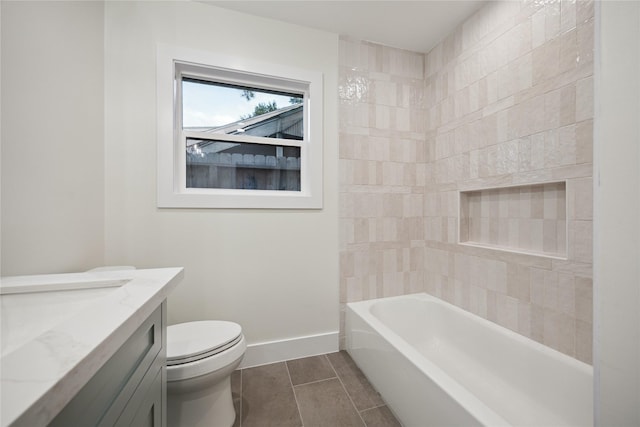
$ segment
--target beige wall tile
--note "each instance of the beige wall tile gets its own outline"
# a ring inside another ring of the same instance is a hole
[[[560,91],[560,104],[559,121],[558,126],[564,126],[575,123],[576,119],[576,91],[575,84],[572,83],[561,88]]]
[[[518,301],[514,298],[501,294],[497,294],[496,302],[497,306],[497,322],[501,325],[515,331],[518,331]]]
[[[581,21],[577,28],[577,39],[578,51],[577,60],[579,64],[593,64],[594,55],[594,24],[593,13],[588,20]],[[594,12],[592,8],[590,12]],[[593,3],[587,0],[591,4]],[[579,3],[583,3],[581,0]]]
[[[490,2],[431,51],[427,56],[351,39],[340,40],[340,230],[341,302],[423,290],[584,361],[591,362],[592,295],[591,274],[592,243],[593,59],[593,1],[587,0],[576,2],[555,0],[548,2]],[[567,255],[566,261],[458,245],[458,239]],[[459,207],[458,191],[507,186],[522,183],[523,188],[496,191],[489,199],[483,191],[469,192]],[[529,185],[567,179],[566,188],[551,185],[536,193]]]
[[[531,305],[518,299],[518,317],[517,332],[527,337],[531,337]]]
[[[535,340],[539,342],[544,342],[545,330],[545,315],[544,317],[545,310],[539,305],[531,305],[531,314],[530,337]]]
[[[543,247],[542,249],[544,253],[553,254],[558,253],[558,234],[557,230],[558,224],[556,220],[543,219]]]
[[[544,309],[544,336],[543,343],[562,352],[569,354],[575,354],[575,319],[565,314],[549,309]]]
[[[591,364],[593,363],[593,327],[592,323],[579,320],[576,320],[576,358],[586,363]]]
[[[554,38],[542,45],[532,51],[532,62],[533,66],[532,77],[533,86],[541,83],[556,76],[560,69],[560,59],[561,43],[559,38]]]
[[[587,22],[593,20],[594,16],[594,0],[582,0],[577,2],[576,7],[576,22],[578,26],[582,25]]]
[[[592,221],[569,221],[569,244],[573,251],[572,258],[579,262],[592,263],[593,241],[593,228]]]
[[[582,79],[576,82],[576,121],[581,121],[591,119],[593,118],[593,77],[587,77],[589,78]]]
[[[560,33],[561,25],[561,5],[559,0],[553,0],[544,3],[545,17],[545,39],[547,42],[553,39]]]
[[[545,129],[555,128],[559,127],[560,120],[562,99],[560,90],[556,90],[550,92],[546,94],[544,99],[545,105]]]
[[[592,163],[593,159],[593,120],[586,120],[576,124],[576,161],[578,164],[585,163]]]
[[[575,301],[576,319],[586,322],[592,323],[593,319],[593,289],[592,278],[576,277],[575,282]]]
[[[590,178],[584,178],[568,180],[569,188],[568,194],[569,192],[570,219],[581,220],[593,220],[593,180]]]
[[[536,48],[542,45],[546,40],[545,32],[546,30],[546,11],[542,8],[533,14],[531,18],[532,26],[532,48]]]
[[[558,273],[557,310],[573,318],[576,318],[575,289],[575,280],[573,274],[569,273]]]
[[[545,304],[545,291],[544,274],[544,270],[538,269],[530,269],[530,295],[531,303],[537,306],[543,307]]]
[[[561,2],[561,15],[560,32],[565,33],[575,28],[576,26],[576,0],[565,0]]]
[[[578,44],[577,37],[577,31],[574,24],[574,27],[561,35],[560,38],[560,53],[559,72],[563,72],[570,71],[576,68],[578,64],[578,57],[579,55],[577,49]]]

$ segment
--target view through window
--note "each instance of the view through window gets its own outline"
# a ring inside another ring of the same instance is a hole
[[[199,137],[186,137],[186,188],[248,189],[257,190],[300,191],[301,187],[300,160],[302,147],[275,143],[274,139],[300,141],[304,140],[304,95],[245,86],[182,77],[182,129],[190,135],[197,133]],[[222,138],[222,135],[233,135],[242,138]]]
[[[161,208],[302,209],[321,209],[323,205],[323,171],[324,93],[322,72],[290,66],[297,61],[292,58],[291,64],[262,62],[249,57],[232,57],[205,50],[188,49],[180,46],[159,44],[157,51],[157,163],[158,185],[157,205]]]

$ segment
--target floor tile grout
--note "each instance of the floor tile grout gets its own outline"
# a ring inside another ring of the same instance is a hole
[[[325,357],[329,363],[329,364],[334,371],[339,382],[344,391],[358,416],[362,422],[363,427],[367,427],[365,422],[360,412],[353,401],[352,397],[351,396],[345,386],[337,371],[326,354],[325,353]]]
[[[302,413],[300,407],[295,390],[295,386],[293,384],[287,361],[284,361],[285,367],[288,375],[289,381],[296,405],[298,413],[299,418],[301,422],[301,426],[304,427],[304,421],[302,417]]]
[[[387,406],[386,403],[384,403],[379,405],[378,405],[368,408],[361,410],[360,411],[360,412],[364,412],[375,409],[380,408]]]
[[[350,379],[352,368],[350,366],[342,366],[350,357],[348,353],[344,354],[325,353],[321,355],[311,356],[307,358],[320,357],[324,357],[324,360],[328,365],[331,370],[323,371],[321,375],[329,375],[333,372],[334,375],[329,377],[294,385],[289,361],[276,362],[266,365],[274,365],[280,363],[284,363],[289,387],[293,394],[294,401],[288,404],[295,402],[296,411],[298,416],[296,424],[286,424],[296,427],[298,426],[305,427],[305,422],[302,416],[302,411],[301,404],[306,402],[299,401],[299,397],[304,396],[316,388],[305,389],[297,387],[316,384],[337,379],[341,389],[345,393],[352,408],[357,413],[357,418],[353,417],[351,422],[357,423],[356,419],[360,420],[360,426],[364,427],[368,426],[366,419],[374,423],[382,422],[385,425],[392,425],[386,421],[388,416],[381,414],[386,414],[387,408],[386,401],[376,405],[373,401],[361,402],[363,406],[374,404],[374,406],[368,407],[361,410],[356,406],[354,398],[357,400],[361,393],[357,387],[353,390],[355,397],[351,395],[337,369],[338,365],[342,370],[347,369],[343,373],[347,379]],[[301,365],[294,365],[297,380],[302,380],[319,376],[320,372],[314,373],[314,366],[317,367],[318,361],[309,361],[310,365],[305,365],[304,361]],[[240,401],[238,406],[239,418],[238,423],[233,423],[237,427],[241,427],[244,425],[243,420],[245,408],[243,404],[244,396],[246,390],[244,386],[245,376],[242,368],[240,371],[240,385],[239,389],[240,395]],[[314,422],[319,421],[316,414],[310,414],[311,418],[306,422]],[[321,389],[328,387],[333,388],[335,385],[331,385],[317,386]],[[337,356],[334,364],[330,355]],[[349,412],[345,400],[343,408]],[[380,408],[378,412],[367,412]],[[339,395],[338,389],[334,389],[337,394]],[[292,417],[288,422],[295,421]],[[303,370],[298,372],[301,366]],[[286,384],[282,382],[282,387]],[[295,416],[292,411],[291,416]],[[341,361],[345,358],[345,362]],[[294,408],[290,407],[291,411]]]
[[[318,383],[325,381],[326,381],[338,378],[336,377],[338,376],[332,376],[334,377],[323,378],[325,379],[316,380],[304,383],[293,385],[294,389],[297,387],[302,386]]]

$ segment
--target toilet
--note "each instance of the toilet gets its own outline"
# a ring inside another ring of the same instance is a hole
[[[232,427],[236,416],[232,399],[230,378],[232,373],[239,365],[245,353],[246,342],[239,324],[226,321],[196,321],[167,326],[167,427]]]

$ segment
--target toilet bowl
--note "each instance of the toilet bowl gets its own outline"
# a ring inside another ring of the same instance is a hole
[[[246,343],[240,326],[236,323],[223,321],[197,321],[167,326],[167,427],[229,427],[233,425],[236,415],[232,399],[230,377],[233,371],[239,366],[246,349]]]

